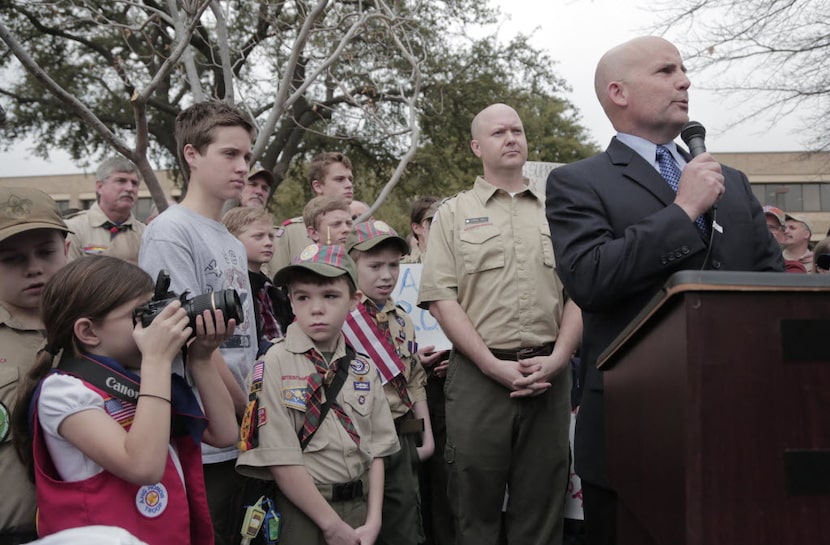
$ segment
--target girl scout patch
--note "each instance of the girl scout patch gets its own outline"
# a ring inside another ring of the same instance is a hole
[[[354,374],[360,376],[368,374],[369,370],[368,362],[362,359],[358,358],[354,358],[350,364],[350,368]]]
[[[157,517],[163,513],[168,505],[169,499],[166,487],[160,482],[155,484],[142,486],[138,491],[135,498],[135,505],[140,514],[148,518],[153,518]]]

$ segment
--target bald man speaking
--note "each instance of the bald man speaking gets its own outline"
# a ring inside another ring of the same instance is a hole
[[[690,81],[677,48],[665,39],[642,36],[609,50],[597,64],[595,86],[598,99],[617,133],[603,154],[555,169],[547,180],[546,212],[555,251],[558,272],[568,293],[582,310],[584,327],[582,351],[584,383],[575,441],[575,468],[582,480],[587,540],[591,544],[613,544],[616,539],[616,495],[607,475],[602,376],[596,365],[597,357],[646,304],[672,273],[687,269],[783,271],[782,255],[766,226],[764,214],[743,173],[720,164],[706,152],[694,158],[673,142],[688,119]]]

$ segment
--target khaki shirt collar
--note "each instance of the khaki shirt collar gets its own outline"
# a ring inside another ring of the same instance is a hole
[[[394,302],[391,298],[387,298],[387,299],[382,307],[378,309],[378,312],[383,313],[388,313],[395,310],[396,306]],[[378,308],[377,307],[376,303],[368,298],[364,293],[361,298],[361,304],[365,304],[367,301],[370,302],[370,309]]]
[[[21,331],[44,331],[39,328],[33,328],[22,323],[11,314],[11,312],[2,305],[0,305],[0,326],[4,326]]]
[[[479,176],[475,181],[473,189],[474,193],[485,203],[491,198],[500,190],[506,193],[508,192],[486,181],[483,177]],[[539,201],[544,203],[541,195],[539,195],[535,185],[530,183],[529,178],[523,177],[526,189],[518,194],[523,194],[528,192]]]
[[[98,202],[95,202],[89,209],[87,213],[88,220],[91,226],[100,227],[104,225],[104,223],[111,221],[102,210]],[[132,213],[130,215],[121,225],[127,225],[132,226],[134,219],[135,219]]]
[[[319,353],[322,353],[309,336],[305,334],[297,323],[292,323],[287,329],[285,337],[285,347],[287,351],[296,354],[304,354],[313,348]],[[346,355],[345,348],[345,339],[341,332],[339,336],[331,361],[334,361]]]

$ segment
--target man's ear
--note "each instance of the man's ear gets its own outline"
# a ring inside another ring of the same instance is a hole
[[[472,139],[470,145],[472,150],[475,155],[480,158],[481,156],[480,146],[478,140]]]
[[[100,192],[102,187],[104,183],[102,180],[96,180],[95,185],[96,196],[100,196]]]
[[[311,183],[312,188],[316,196],[319,196],[323,194],[323,189],[324,183],[319,180],[313,180]]]
[[[91,319],[84,317],[76,320],[73,327],[73,331],[80,344],[93,347],[98,345],[100,342],[95,326]]]
[[[193,161],[198,154],[198,150],[191,144],[185,144],[182,151],[183,156],[188,165],[192,166]]]
[[[615,81],[609,83],[606,90],[609,100],[616,105],[622,107],[628,105],[628,95],[627,90],[622,82]]]

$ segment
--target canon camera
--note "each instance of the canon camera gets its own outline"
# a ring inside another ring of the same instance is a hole
[[[189,290],[179,295],[169,290],[170,282],[170,277],[166,270],[162,270],[158,273],[152,300],[134,310],[133,315],[134,324],[140,320],[143,327],[147,327],[166,306],[176,300],[180,301],[187,314],[193,332],[190,336],[195,336],[196,328],[196,317],[206,310],[222,310],[226,327],[229,319],[233,319],[240,324],[243,313],[241,302],[238,293],[233,289],[227,289],[196,296],[191,299],[187,299]]]

